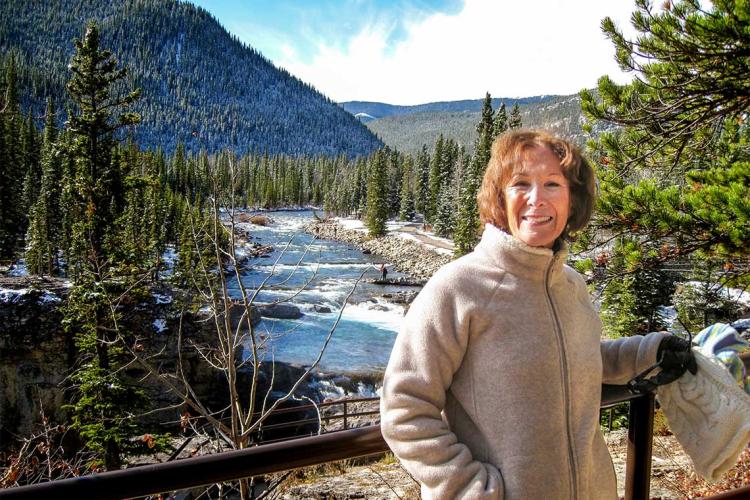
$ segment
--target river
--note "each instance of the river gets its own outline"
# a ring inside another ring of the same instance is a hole
[[[363,254],[359,249],[340,242],[327,240],[314,240],[313,236],[304,232],[304,227],[313,220],[313,211],[275,211],[263,213],[271,219],[269,226],[245,225],[255,242],[274,246],[274,251],[267,256],[251,259],[242,275],[242,282],[248,289],[256,289],[267,279],[255,302],[264,303],[286,299],[301,309],[303,316],[298,320],[263,319],[256,328],[256,333],[269,341],[270,348],[266,354],[267,358],[299,365],[309,365],[314,362],[342,306],[344,311],[320,362],[320,370],[342,373],[363,373],[382,372],[386,366],[404,310],[403,306],[391,303],[382,298],[383,294],[418,289],[409,287],[372,284],[372,280],[380,277],[379,267],[383,260],[376,256]],[[236,279],[229,284],[234,296],[239,296],[239,288]],[[363,278],[346,304],[344,300],[364,272]],[[389,269],[388,278],[397,278],[404,275]],[[315,308],[328,307],[332,312],[319,312]]]

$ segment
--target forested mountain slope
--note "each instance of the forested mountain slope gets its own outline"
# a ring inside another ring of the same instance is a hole
[[[360,102],[343,103],[344,108],[353,113],[366,113],[376,119],[362,121],[388,145],[405,153],[416,154],[424,144],[431,148],[440,134],[465,146],[471,153],[477,137],[476,125],[481,119],[482,99],[472,100],[432,103],[415,106],[395,106],[382,103]],[[504,103],[509,113],[514,104],[518,103],[524,127],[548,129],[581,145],[586,142],[582,129],[583,122],[579,95],[567,96],[539,96],[519,99],[497,98],[492,99],[494,109]]]
[[[18,58],[19,87],[22,109],[32,109],[36,116],[43,115],[45,96],[52,95],[57,103],[68,103],[64,87],[70,76],[67,67],[74,50],[72,38],[81,37],[88,20],[95,20],[100,28],[103,48],[111,49],[121,64],[130,70],[128,86],[142,88],[143,96],[135,107],[144,116],[141,124],[131,131],[142,146],[160,147],[171,153],[181,140],[189,150],[231,148],[238,152],[249,151],[296,154],[366,154],[383,144],[351,115],[307,84],[274,66],[260,54],[231,35],[205,10],[177,0],[4,0],[0,6],[0,52],[5,58],[14,53]]]

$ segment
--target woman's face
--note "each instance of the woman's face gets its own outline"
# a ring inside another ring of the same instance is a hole
[[[569,184],[562,171],[558,158],[546,147],[533,147],[525,152],[523,164],[514,172],[504,190],[509,231],[514,237],[530,246],[551,248],[566,226],[570,209],[570,199]]]

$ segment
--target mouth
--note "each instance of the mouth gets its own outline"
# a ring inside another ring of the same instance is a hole
[[[522,221],[535,225],[544,224],[551,222],[553,218],[552,216],[530,215],[525,215],[521,217]]]

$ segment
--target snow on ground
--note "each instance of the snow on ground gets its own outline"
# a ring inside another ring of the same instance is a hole
[[[454,244],[451,239],[436,236],[433,232],[420,229],[414,222],[390,220],[386,222],[386,231],[391,235],[417,242],[439,253],[449,255],[453,255],[452,249]],[[354,230],[366,233],[367,230],[362,220],[356,219],[338,217],[334,220],[346,230]],[[420,235],[440,243],[451,248],[445,248],[437,245],[433,245],[423,239],[418,238]]]
[[[8,274],[9,276],[16,277],[28,276],[28,272],[24,258],[17,261]]]
[[[167,330],[166,321],[166,320],[162,318],[158,318],[154,320],[152,324],[156,333],[162,333]]]
[[[750,291],[733,288],[722,287],[717,284],[711,284],[711,289],[716,291],[718,295],[722,295],[728,299],[750,308]],[[705,287],[705,283],[698,281],[688,281],[683,283],[683,285],[691,287],[700,290]]]
[[[29,293],[31,291],[25,288],[19,289],[0,288],[0,303],[14,303],[19,301],[21,297]],[[44,292],[38,300],[39,303],[52,303],[59,302],[62,300],[54,294],[44,290]]]
[[[344,218],[339,217],[335,218],[336,222],[344,228],[350,230],[355,230],[365,232],[367,231],[362,220],[356,219]]]
[[[433,245],[430,244],[418,238],[419,237],[412,233],[397,232],[395,235],[400,238],[409,240],[414,241],[420,244],[429,248],[435,252],[441,254],[449,255],[453,255],[453,250]],[[444,238],[439,238],[431,235],[431,233],[424,233],[420,231],[418,234],[423,234],[427,236],[432,239],[437,240],[443,241],[450,245],[453,244],[451,240]]]
[[[173,302],[173,298],[171,296],[157,293],[152,293],[152,297],[153,297],[156,304],[169,304]]]

